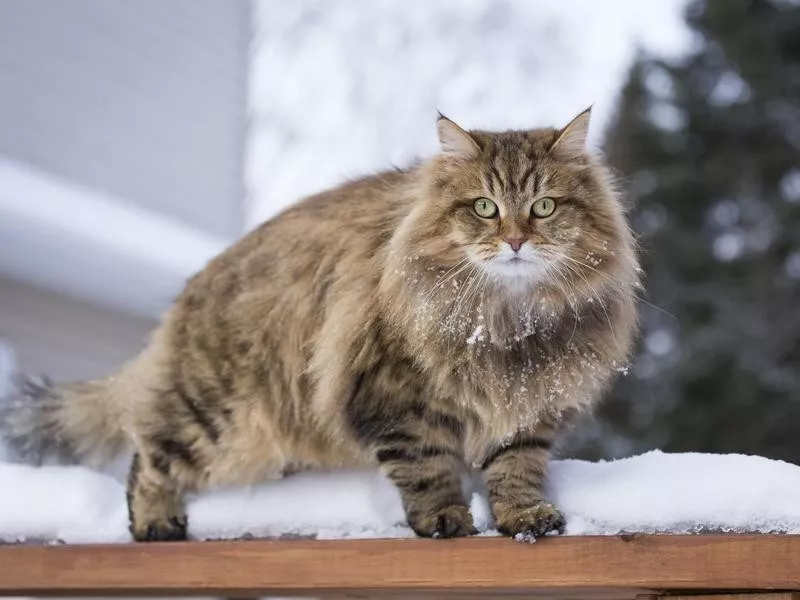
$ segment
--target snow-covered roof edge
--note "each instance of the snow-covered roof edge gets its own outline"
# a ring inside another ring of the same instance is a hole
[[[0,156],[0,275],[28,282],[37,286],[128,313],[153,318],[163,311],[182,287],[186,279],[201,268],[227,245],[227,241],[170,218],[132,204],[105,192],[85,187],[22,163]]]

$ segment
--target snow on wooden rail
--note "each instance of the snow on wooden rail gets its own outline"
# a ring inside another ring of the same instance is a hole
[[[613,535],[624,532],[659,533],[687,533],[711,531],[800,534],[800,466],[755,456],[693,454],[667,454],[655,451],[638,456],[609,462],[555,461],[551,466],[548,496],[567,516],[567,535]],[[190,499],[188,509],[190,538],[197,539],[275,538],[289,535],[322,539],[411,537],[397,488],[375,470],[358,472],[306,473],[254,486],[210,491]],[[0,542],[35,540],[74,543],[130,543],[124,482],[128,465],[123,465],[116,478],[78,466],[30,466],[0,463]],[[491,513],[483,484],[476,478],[471,485],[470,503],[477,528],[485,533],[493,532]]]
[[[641,594],[800,590],[800,536],[790,535],[648,535],[546,538],[534,544],[519,544],[507,539],[486,537],[443,541],[415,539],[327,541],[233,541],[139,544],[33,546],[18,545],[0,546],[0,595],[220,595],[231,597],[357,594],[361,597],[390,594],[451,594],[458,592],[473,595],[536,593],[558,598],[633,598]]]

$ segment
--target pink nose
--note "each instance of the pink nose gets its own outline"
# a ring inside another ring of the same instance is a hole
[[[515,252],[518,252],[523,244],[527,241],[523,238],[506,238],[505,240],[511,247]]]

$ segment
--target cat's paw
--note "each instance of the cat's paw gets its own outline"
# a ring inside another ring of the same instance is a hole
[[[163,541],[182,541],[187,539],[187,521],[185,517],[180,517],[174,516],[167,519],[161,519],[147,523],[135,524],[131,524],[130,530],[135,540],[140,542]]]
[[[502,511],[502,514],[496,515],[497,529],[502,533],[520,540],[529,541],[542,537],[552,532],[563,534],[566,527],[566,520],[562,513],[553,505],[548,502],[543,502],[527,507],[517,507]]]
[[[464,537],[477,533],[468,505],[451,505],[415,519],[409,518],[409,523],[414,532],[421,537],[442,538]]]

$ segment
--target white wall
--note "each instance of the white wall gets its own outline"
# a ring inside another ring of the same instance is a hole
[[[89,303],[74,300],[12,280],[0,278],[0,387],[0,399],[5,391],[5,374],[16,370],[33,375],[45,374],[59,381],[97,377],[109,374],[123,363],[133,358],[144,346],[147,335],[155,326],[155,321],[120,314]]]
[[[72,0],[63,3],[44,0],[0,0],[0,275],[143,318],[156,318],[172,301],[189,277],[243,232],[243,171],[251,7],[250,0]]]
[[[250,4],[248,0],[1,0],[0,5],[0,154],[117,197],[220,237],[235,237],[241,232],[243,188],[241,159],[244,139],[248,49],[250,42]]]

